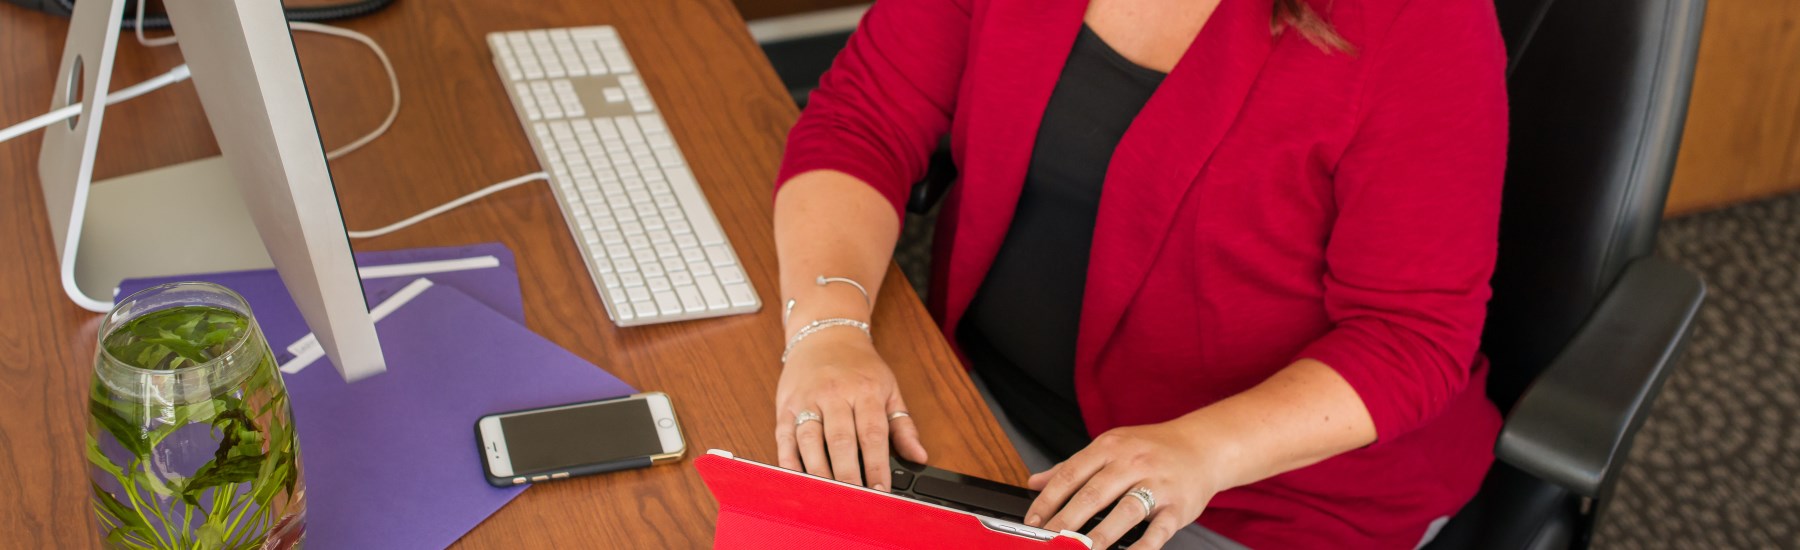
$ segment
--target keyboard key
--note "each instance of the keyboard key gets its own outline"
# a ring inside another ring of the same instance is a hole
[[[641,312],[644,317],[656,316],[657,312],[657,307],[655,303],[650,301],[634,301],[631,305],[632,308],[638,312]]]
[[[682,306],[680,300],[674,292],[657,292],[654,296],[658,309],[662,315],[674,315],[682,313]]]
[[[708,309],[718,310],[730,306],[729,301],[718,279],[711,276],[702,276],[694,279],[694,284],[699,288]]]
[[[640,286],[630,287],[626,289],[627,295],[630,301],[642,301],[651,299],[651,291],[644,287]]]
[[[747,284],[739,283],[725,285],[726,294],[732,306],[745,307],[755,306],[756,302],[756,297],[754,292]]]
[[[723,266],[732,265],[736,263],[729,250],[725,247],[721,245],[714,245],[705,247],[707,258],[708,256],[713,266]]]
[[[725,242],[723,234],[710,212],[708,203],[691,174],[685,170],[672,170],[667,173],[673,190],[681,200],[687,213],[686,217],[693,226],[693,231],[703,245],[721,244]]]
[[[690,286],[684,286],[676,289],[678,295],[681,300],[686,313],[698,313],[704,311],[707,307],[705,302],[700,292],[697,288]]]
[[[736,266],[721,267],[717,270],[720,281],[724,283],[738,283],[747,281],[744,274],[740,268]]]
[[[652,291],[664,291],[671,290],[673,286],[668,278],[664,277],[654,277],[649,280],[648,288]]]

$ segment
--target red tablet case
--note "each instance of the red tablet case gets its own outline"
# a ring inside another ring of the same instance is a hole
[[[1048,542],[990,530],[974,515],[826,479],[737,458],[722,451],[711,451],[695,459],[695,466],[720,505],[715,541],[716,549],[774,549],[793,550],[816,549],[901,549],[1090,550],[1086,538],[1066,531]]]

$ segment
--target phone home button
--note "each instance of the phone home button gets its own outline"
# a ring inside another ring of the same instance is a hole
[[[657,423],[659,427],[666,428],[670,428],[674,427],[674,420],[671,418],[665,418],[658,419]]]

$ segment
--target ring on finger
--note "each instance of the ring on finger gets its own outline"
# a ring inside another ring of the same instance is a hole
[[[897,410],[887,415],[890,422],[897,420],[903,417],[910,417],[910,415],[907,411],[903,410]]]
[[[1136,498],[1143,508],[1146,516],[1148,516],[1154,508],[1156,503],[1154,496],[1150,490],[1145,487],[1139,486],[1128,492],[1127,495]]]
[[[822,417],[816,412],[808,410],[802,410],[796,414],[794,425],[797,428],[807,422],[822,422]]]

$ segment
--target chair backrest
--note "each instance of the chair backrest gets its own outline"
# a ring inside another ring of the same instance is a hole
[[[1680,141],[1699,38],[1705,0],[1498,0],[1496,5],[1509,56],[1510,139],[1501,224],[1500,251],[1483,348],[1492,361],[1489,394],[1503,410],[1509,410],[1520,394],[1568,341],[1630,260],[1652,253]]]

